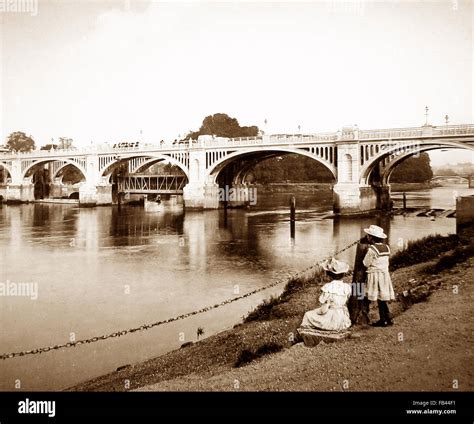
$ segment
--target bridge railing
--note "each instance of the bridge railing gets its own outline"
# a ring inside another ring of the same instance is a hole
[[[415,128],[406,129],[384,130],[359,130],[359,140],[382,139],[389,139],[411,137],[419,137],[423,135],[423,129],[415,127]]]
[[[27,152],[10,152],[0,153],[0,156],[4,159],[10,159],[25,158],[31,156],[35,157],[62,156],[78,155],[94,153],[110,154],[147,151],[164,150],[174,150],[179,151],[188,149],[189,145],[187,144],[178,144],[174,145],[166,144],[148,144],[132,147],[114,147],[110,145],[104,144],[89,146],[84,147],[80,149],[62,149],[40,150],[40,149]]]
[[[382,139],[389,139],[404,138],[428,136],[470,135],[474,135],[474,125],[446,125],[437,127],[433,126],[431,134],[425,134],[425,127],[402,128],[398,129],[365,130],[359,130],[359,140]]]
[[[190,149],[208,147],[223,147],[282,144],[293,144],[313,142],[332,142],[350,135],[352,139],[363,141],[382,139],[387,139],[391,140],[404,138],[421,137],[429,134],[425,133],[426,127],[413,127],[411,128],[400,128],[369,130],[357,130],[346,132],[333,132],[309,134],[277,134],[252,137],[243,137],[226,139],[222,138],[210,140],[204,140],[173,144],[162,143],[158,144],[143,143],[128,147],[115,147],[107,143],[89,146],[79,149],[36,150],[28,152],[12,152],[0,153],[0,157],[4,160],[33,157],[33,158],[75,156],[84,155],[93,153],[110,154],[155,151],[159,150],[168,151],[186,151]],[[467,125],[449,125],[432,127],[429,136],[441,136],[474,135],[474,124]]]
[[[258,144],[262,143],[262,136],[257,136],[253,137],[243,137],[224,139],[221,138],[216,140],[206,140],[203,142],[205,147],[228,146],[232,146],[251,145]]]
[[[269,135],[269,143],[292,143],[297,142],[303,143],[307,142],[322,141],[322,142],[333,141],[337,139],[337,132],[331,132],[329,133],[302,134],[296,134],[290,135],[286,134],[278,135]]]
[[[204,146],[209,147],[236,146],[244,146],[260,144],[264,145],[267,144],[285,144],[302,143],[319,141],[324,142],[333,141],[337,139],[337,133],[333,132],[329,133],[307,134],[277,134],[265,136],[247,137],[232,138],[225,140],[206,140]]]
[[[474,125],[445,125],[447,126],[433,127],[433,135],[467,135],[474,134]]]
[[[0,156],[3,158],[13,159],[20,158],[24,158],[30,156],[39,157],[56,156],[60,155],[81,154],[83,150],[73,149],[57,149],[55,150],[34,150],[26,152],[11,152],[1,153]]]

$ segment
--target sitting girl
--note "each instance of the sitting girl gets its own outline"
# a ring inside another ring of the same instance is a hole
[[[351,322],[346,304],[351,293],[351,286],[342,281],[344,274],[348,272],[349,268],[348,264],[332,258],[326,261],[321,265],[327,274],[332,280],[331,282],[324,284],[319,301],[322,305],[316,309],[306,312],[301,323],[301,328],[314,328],[322,330],[335,331],[343,331],[347,329],[351,326]]]

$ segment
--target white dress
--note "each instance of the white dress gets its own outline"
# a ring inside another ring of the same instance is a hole
[[[366,295],[370,301],[374,301],[378,300],[387,301],[394,300],[395,298],[394,290],[389,272],[389,262],[390,250],[387,244],[378,243],[370,246],[362,263],[367,267],[367,274]]]
[[[301,323],[301,328],[313,328],[331,331],[343,331],[350,327],[351,323],[348,310],[346,304],[348,299],[351,294],[351,286],[341,280],[335,280],[324,285],[319,300],[322,306],[313,310],[306,312]]]

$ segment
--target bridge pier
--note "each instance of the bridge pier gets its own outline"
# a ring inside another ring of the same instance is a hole
[[[184,207],[187,209],[217,209],[219,206],[219,188],[218,184],[214,183],[198,184],[200,183],[188,183],[183,189],[183,195]]]
[[[10,184],[7,186],[6,193],[6,199],[7,203],[16,203],[29,202],[34,200],[34,185],[30,183],[31,184],[22,184],[18,185]]]
[[[112,205],[112,184],[106,183],[95,185],[90,185],[86,184],[81,185],[79,189],[79,202],[80,206],[89,207],[107,205]]]
[[[368,206],[366,200],[362,206],[361,199],[361,188],[358,183],[336,183],[333,188],[334,198],[334,202],[333,209],[335,213],[342,214],[348,214],[361,212],[362,210]],[[364,198],[367,199],[367,193],[364,193]],[[375,208],[375,201],[374,206]]]
[[[31,202],[35,200],[34,191],[34,185],[29,179],[25,179],[21,184],[14,184],[10,183],[6,186],[5,195],[7,203],[14,203]]]
[[[372,150],[361,147],[359,139],[359,131],[352,128],[343,128],[343,131],[338,135],[337,146],[337,183],[333,186],[334,198],[334,203],[333,208],[334,212],[343,215],[348,215],[369,212],[375,210],[388,210],[391,208],[390,190],[390,185],[383,184],[379,168],[375,168],[369,182],[364,183],[361,178],[362,164],[369,153],[374,150],[372,145]]]
[[[388,210],[391,208],[390,187],[389,185],[377,186],[361,186],[357,183],[338,183],[333,187],[334,197],[334,212],[343,215],[348,215],[369,212],[375,210]]]
[[[63,186],[62,181],[61,183],[62,178],[54,178],[50,185],[50,196],[48,197],[55,198],[59,198],[63,197]]]
[[[377,204],[376,209],[387,211],[392,209],[392,205],[393,203],[391,199],[390,186],[388,183],[387,185],[385,185],[375,186],[376,193],[377,199]]]
[[[361,185],[359,177],[360,173],[360,149],[358,141],[358,133],[351,128],[344,128],[342,132],[338,135],[337,148],[337,182],[333,188],[334,197],[333,212],[343,215],[366,212],[375,209],[377,204],[377,196],[374,189],[369,185],[365,186]]]

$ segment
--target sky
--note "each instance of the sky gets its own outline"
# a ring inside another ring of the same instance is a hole
[[[429,106],[428,123],[444,126],[446,114],[450,124],[473,123],[473,7],[471,1],[332,1],[280,2],[261,1],[159,2],[123,0],[96,1],[92,0],[40,0],[31,12],[0,11],[0,134],[2,143],[12,131],[23,131],[33,136],[39,146],[63,136],[73,138],[77,146],[106,142],[141,140],[148,142],[174,139],[200,127],[203,118],[214,113],[225,113],[238,119],[241,125],[257,125],[268,133],[295,133],[300,125],[302,132],[335,131],[348,124],[356,124],[362,129],[391,128],[417,126],[425,124],[425,106]],[[466,152],[448,152],[432,154],[432,164],[466,162]]]

